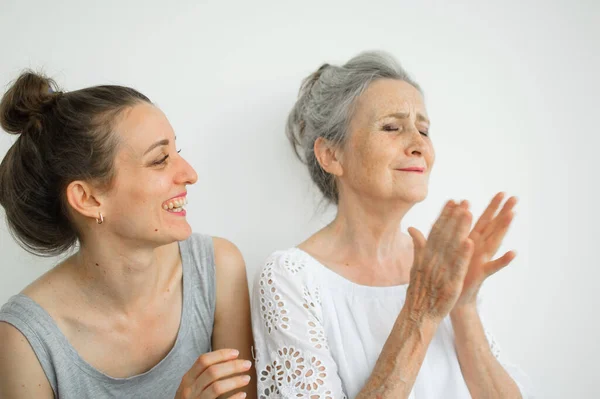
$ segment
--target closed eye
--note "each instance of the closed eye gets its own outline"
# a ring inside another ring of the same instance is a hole
[[[383,131],[392,132],[396,131],[395,132],[403,130],[402,126],[400,126],[389,124],[387,124],[381,127]],[[426,137],[429,137],[429,132],[427,131],[419,131],[420,134]]]
[[[383,131],[398,131],[401,129],[398,126],[394,125],[384,125],[382,128]]]
[[[169,157],[169,155],[168,154],[159,160],[153,162],[152,165],[159,165],[164,164]]]
[[[169,153],[162,158],[156,161],[152,162],[152,164],[150,165],[156,166],[161,165],[165,163],[169,157]],[[176,152],[179,154],[181,151],[181,149],[177,150]]]

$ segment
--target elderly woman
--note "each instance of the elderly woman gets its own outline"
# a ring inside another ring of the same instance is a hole
[[[510,198],[502,205],[503,195],[498,193],[472,230],[468,202],[447,203],[427,239],[413,227],[407,236],[401,232],[402,219],[415,204],[425,199],[434,158],[428,118],[421,89],[389,54],[371,52],[359,55],[342,66],[323,65],[303,82],[298,99],[288,118],[287,134],[301,159],[307,164],[311,177],[328,201],[337,206],[336,218],[297,247],[273,253],[257,278],[252,304],[259,397],[356,398],[518,398],[526,395],[524,375],[506,365],[492,339],[486,334],[478,313],[477,294],[484,280],[513,260],[513,252],[492,260],[511,222],[516,199]]]
[[[250,359],[252,339],[245,265],[238,249],[225,239],[192,233],[186,218],[187,186],[196,183],[197,174],[176,149],[174,132],[164,114],[137,90],[120,86],[97,86],[66,93],[58,92],[52,80],[30,72],[22,74],[4,96],[0,105],[0,122],[5,131],[20,135],[0,164],[0,201],[14,236],[25,249],[40,255],[58,255],[75,248],[63,261],[11,299],[0,309],[0,398],[80,398],[208,399],[232,395],[236,398],[256,397]]]

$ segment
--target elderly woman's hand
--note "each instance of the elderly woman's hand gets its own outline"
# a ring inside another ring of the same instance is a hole
[[[453,312],[465,307],[475,306],[478,292],[484,280],[509,264],[517,255],[511,250],[496,260],[492,260],[500,246],[509,228],[514,216],[513,209],[517,202],[515,197],[509,198],[498,214],[497,212],[504,197],[504,193],[498,193],[492,200],[474,227],[469,236],[474,245],[474,250],[463,285],[462,292],[454,307]],[[464,201],[460,206],[467,209],[469,204]]]
[[[405,305],[410,315],[415,318],[426,317],[431,319],[440,320],[450,312],[463,291],[463,285],[474,248],[472,240],[468,237],[472,220],[472,216],[468,209],[468,204],[457,205],[453,201],[449,201],[444,208],[440,216],[435,223],[427,240],[416,228],[409,228],[409,233],[413,239],[414,245],[414,258]]]

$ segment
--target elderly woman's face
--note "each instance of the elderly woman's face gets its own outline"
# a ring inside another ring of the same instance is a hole
[[[429,123],[422,95],[415,87],[403,81],[388,79],[381,79],[371,83],[358,100],[356,109],[350,124],[350,135],[342,150],[341,162],[344,172],[339,178],[341,198],[348,191],[377,200],[396,200],[413,204],[423,200],[427,196],[429,175],[434,161],[434,150],[428,134]]]

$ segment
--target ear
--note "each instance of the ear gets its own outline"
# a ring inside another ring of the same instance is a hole
[[[102,212],[102,203],[97,199],[99,196],[93,194],[98,190],[88,183],[83,181],[73,181],[67,186],[66,193],[66,197],[67,201],[73,210],[82,216],[95,219],[99,217],[99,213]]]
[[[341,149],[334,147],[331,142],[321,137],[318,137],[313,148],[316,158],[322,169],[331,174],[338,177],[343,175],[342,157],[342,153]]]

